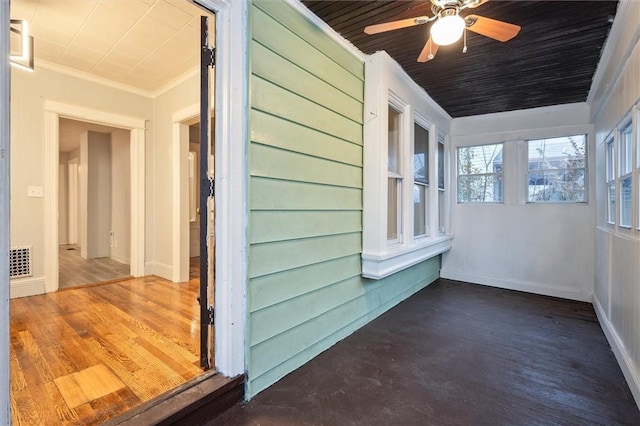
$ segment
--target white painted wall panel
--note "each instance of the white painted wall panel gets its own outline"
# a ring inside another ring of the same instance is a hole
[[[594,283],[595,226],[594,187],[590,187],[588,204],[527,204],[525,195],[526,167],[519,169],[516,165],[524,145],[521,141],[538,138],[585,134],[591,135],[592,127],[589,123],[589,108],[585,103],[574,104],[454,119],[452,124],[451,153],[455,162],[456,147],[504,142],[504,204],[451,204],[451,225],[455,237],[451,251],[443,255],[442,277],[579,300],[591,300]],[[451,167],[452,191],[455,191],[456,174],[455,167]],[[590,161],[589,182],[593,182],[593,161]],[[593,140],[589,140],[589,158],[593,153]]]
[[[637,402],[640,407],[640,231],[618,229],[606,223],[606,196],[603,143],[607,137],[623,119],[629,118],[629,112],[640,97],[640,2],[622,0],[619,5],[619,9],[592,85],[589,97],[591,119],[594,123],[597,148],[596,154],[597,174],[597,254],[595,292],[595,304],[603,327]]]
[[[153,100],[145,97],[66,75],[40,67],[33,73],[16,70],[11,75],[11,227],[11,246],[29,245],[33,247],[33,268],[34,278],[42,278],[44,274],[44,198],[27,198],[27,186],[44,186],[44,136],[43,99],[48,99],[89,108],[152,120]],[[147,165],[147,170],[154,170],[151,160]],[[151,140],[153,131],[149,130],[146,137]]]
[[[130,132],[125,130],[118,129],[111,133],[111,175],[112,181],[111,204],[111,229],[113,232],[113,238],[110,249],[110,257],[119,262],[126,264],[130,263],[131,220],[130,177],[131,173],[130,154]]]

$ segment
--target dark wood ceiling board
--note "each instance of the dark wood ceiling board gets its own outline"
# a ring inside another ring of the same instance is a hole
[[[303,1],[304,4],[362,51],[369,54],[382,50],[387,51],[421,87],[451,115],[455,117],[585,101],[605,41],[617,8],[617,1],[490,1],[477,8],[463,11],[461,15],[475,14],[516,24],[523,27],[517,37],[507,42],[502,43],[471,32],[467,33],[468,53],[462,54],[462,41],[440,48],[435,59],[425,63],[417,63],[416,60],[426,41],[431,23],[375,35],[364,35],[363,28],[368,25],[424,15],[432,16],[430,3],[423,1]]]

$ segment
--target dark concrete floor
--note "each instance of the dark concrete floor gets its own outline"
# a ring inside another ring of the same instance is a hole
[[[383,315],[258,395],[245,405],[237,405],[207,424],[214,425],[565,425],[640,425],[640,413],[600,327],[590,304],[444,280],[439,280]]]

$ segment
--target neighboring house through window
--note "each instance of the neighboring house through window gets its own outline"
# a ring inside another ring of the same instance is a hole
[[[532,140],[528,140],[528,202],[587,202],[586,182],[587,139],[585,134],[572,136]]]
[[[458,148],[457,153],[457,197],[458,203],[501,203],[503,198],[502,184],[503,180],[503,143],[497,144],[463,147]]]

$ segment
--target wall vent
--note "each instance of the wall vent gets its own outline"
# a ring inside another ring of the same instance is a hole
[[[9,252],[9,270],[11,279],[26,277],[32,276],[31,259],[31,255],[32,247],[30,246],[11,248]]]

